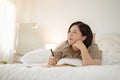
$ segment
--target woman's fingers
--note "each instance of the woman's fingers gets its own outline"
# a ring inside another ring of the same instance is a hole
[[[50,65],[54,65],[58,62],[57,61],[55,57],[50,57],[49,62],[48,64]]]

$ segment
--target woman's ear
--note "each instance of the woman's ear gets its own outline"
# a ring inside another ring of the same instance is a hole
[[[88,36],[82,36],[82,41],[84,41],[87,37]]]

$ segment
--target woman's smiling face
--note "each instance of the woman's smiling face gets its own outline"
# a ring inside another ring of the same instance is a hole
[[[68,43],[72,45],[73,44],[78,40],[82,40],[83,42],[82,38],[82,34],[79,29],[77,25],[73,25],[70,29],[69,33],[68,31],[68,36],[67,37]]]

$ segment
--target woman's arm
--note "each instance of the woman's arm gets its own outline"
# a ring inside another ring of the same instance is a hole
[[[53,50],[51,54],[55,56],[52,56],[49,58],[48,65],[56,65],[59,59],[60,61],[62,54],[61,49],[62,51],[62,47],[63,49],[66,45],[66,41],[62,42],[55,50],[54,48],[54,52]]]
[[[75,41],[77,42],[72,46],[77,48],[81,51],[82,61],[82,62],[84,66],[91,65],[100,65],[101,64],[101,60],[99,59],[93,59],[90,54],[88,50],[84,44],[81,40],[77,40],[79,41]]]

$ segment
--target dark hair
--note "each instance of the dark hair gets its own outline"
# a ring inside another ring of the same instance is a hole
[[[79,21],[72,23],[69,28],[68,30],[68,34],[69,33],[72,26],[77,25],[79,29],[82,34],[82,36],[86,36],[86,38],[83,42],[87,48],[92,44],[93,35],[90,27],[86,24],[80,21]]]

